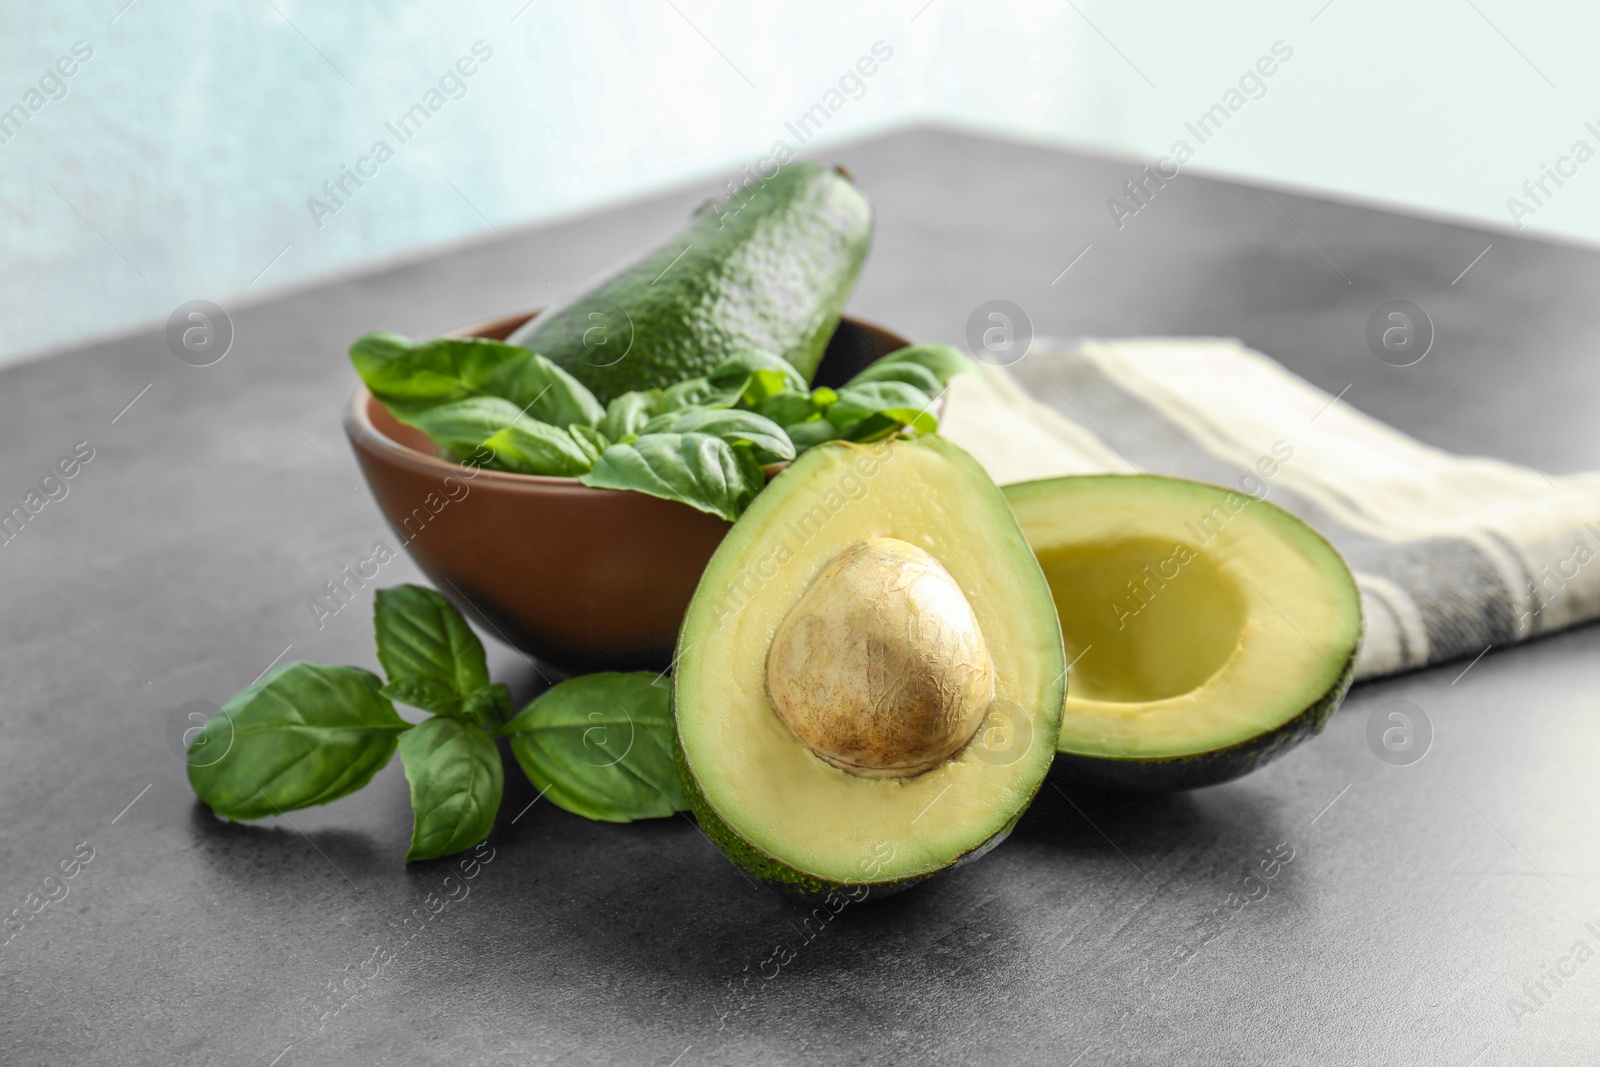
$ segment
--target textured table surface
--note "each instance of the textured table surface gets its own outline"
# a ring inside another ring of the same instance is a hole
[[[202,369],[178,362],[157,329],[0,371],[0,504],[8,508],[82,440],[94,457],[0,554],[0,911],[21,908],[73,854],[93,856],[0,950],[0,1063],[322,1064],[903,1062],[1176,1063],[1571,1063],[1600,1046],[1600,776],[1600,664],[1594,627],[1355,690],[1323,736],[1247,780],[1186,795],[1129,802],[1048,785],[1011,840],[985,860],[889,900],[850,907],[807,940],[796,908],[746,882],[685,818],[623,827],[590,823],[535,799],[513,765],[489,860],[440,912],[446,865],[403,865],[410,814],[398,760],[355,797],[250,827],[220,823],[195,801],[166,736],[170,712],[189,700],[224,701],[280,657],[373,666],[369,596],[318,627],[306,600],[386,535],[338,425],[353,380],[344,347],[369,327],[417,335],[539,304],[677,228],[711,185],[525,231],[231,311],[237,338],[225,360]],[[958,340],[978,303],[1004,297],[1024,307],[1041,334],[1231,334],[1423,441],[1563,472],[1600,466],[1598,257],[1591,252],[1184,174],[1117,228],[1105,204],[1137,166],[940,130],[915,130],[836,149],[880,212],[877,242],[851,309],[922,340]],[[1403,370],[1377,361],[1363,338],[1373,308],[1400,297],[1427,308],[1439,336],[1426,360]],[[1436,735],[1426,759],[1405,768],[1380,763],[1364,742],[1372,709],[1398,697],[1425,708]],[[491,641],[491,667],[525,698],[538,682],[526,661]],[[418,577],[403,558],[384,567],[381,585]],[[1290,854],[1263,882],[1259,861]]]

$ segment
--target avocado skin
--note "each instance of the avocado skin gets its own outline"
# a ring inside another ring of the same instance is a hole
[[[1155,793],[1183,791],[1227,782],[1241,777],[1269,763],[1322,731],[1341,703],[1352,683],[1365,626],[1364,619],[1360,636],[1329,691],[1302,712],[1277,728],[1225,748],[1192,755],[1152,759],[1126,759],[1081,755],[1058,750],[1049,777],[1064,785],[1083,786],[1108,792]]]
[[[896,881],[850,883],[819,879],[771,857],[746,841],[719,816],[699,788],[688,766],[682,746],[674,728],[673,749],[685,793],[696,821],[707,837],[730,862],[754,879],[794,901],[808,905],[819,904],[839,892],[855,901],[876,900],[902,892],[926,880],[984,856],[1008,837],[1032,802],[1039,786],[1010,821],[987,840],[938,869],[915,877]]]
[[[571,373],[605,403],[623,392],[663,387],[705,373],[737,348],[758,347],[784,357],[810,381],[858,277],[871,241],[871,206],[843,175],[811,162],[791,162],[763,183],[725,203],[707,206],[688,230],[568,304],[538,316],[509,339],[531,348]],[[609,344],[628,344],[626,355],[618,358],[613,350],[584,344],[596,324],[606,327]],[[614,321],[619,308],[627,318],[621,327]]]

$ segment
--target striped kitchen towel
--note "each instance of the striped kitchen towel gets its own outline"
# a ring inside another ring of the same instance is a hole
[[[1465,657],[1600,617],[1600,472],[1553,477],[1499,460],[1458,456],[1416,442],[1303,381],[1267,357],[1227,339],[1141,339],[1069,342],[1039,338],[1024,359],[1004,370],[984,365],[979,374],[957,376],[946,397],[940,432],[969,450],[1000,484],[1067,474],[1144,471],[1208,481],[1278,504],[1309,522],[1340,550],[1357,576],[1368,626],[1356,677],[1373,677]]]

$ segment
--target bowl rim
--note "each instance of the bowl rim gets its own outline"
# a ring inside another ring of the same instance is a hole
[[[353,445],[362,446],[414,471],[446,477],[464,477],[473,479],[488,478],[489,482],[508,486],[538,487],[579,494],[609,494],[626,491],[585,485],[574,477],[521,474],[471,466],[425,453],[396,440],[379,430],[371,418],[370,404],[382,404],[359,379],[345,411],[344,428]],[[536,310],[507,315],[443,332],[437,336],[450,338],[481,337],[499,328],[513,330],[540,313]],[[903,336],[876,323],[845,314],[841,319],[899,337]]]

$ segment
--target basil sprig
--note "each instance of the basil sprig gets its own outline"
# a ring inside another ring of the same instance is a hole
[[[766,483],[761,468],[785,462],[809,448],[833,440],[868,442],[903,433],[928,434],[938,429],[932,405],[950,378],[973,365],[948,345],[912,345],[880,358],[840,389],[811,389],[795,368],[779,356],[754,347],[736,351],[703,376],[688,378],[665,389],[623,393],[603,408],[581,383],[540,355],[524,347],[484,339],[446,338],[416,342],[391,334],[369,332],[351,346],[351,361],[369,389],[403,421],[424,431],[447,457],[514,473],[575,478],[593,487],[636,491],[682,503],[730,521],[737,518]]]
[[[490,682],[484,646],[454,605],[437,592],[414,584],[378,590],[374,611],[377,655],[387,681],[361,668],[297,663],[281,667],[224,704],[190,744],[189,780],[197,796],[218,815],[235,820],[257,819],[334,801],[361,788],[399,752],[410,790],[414,825],[406,860],[428,860],[468,849],[489,835],[503,796],[504,774],[496,737],[509,736],[513,752],[535,786],[561,807],[588,818],[616,822],[667,816],[686,807],[671,753],[671,720],[666,688],[649,684],[651,675],[599,674],[577,678],[548,689],[513,719],[508,687]],[[395,712],[397,702],[431,714],[415,725]]]

